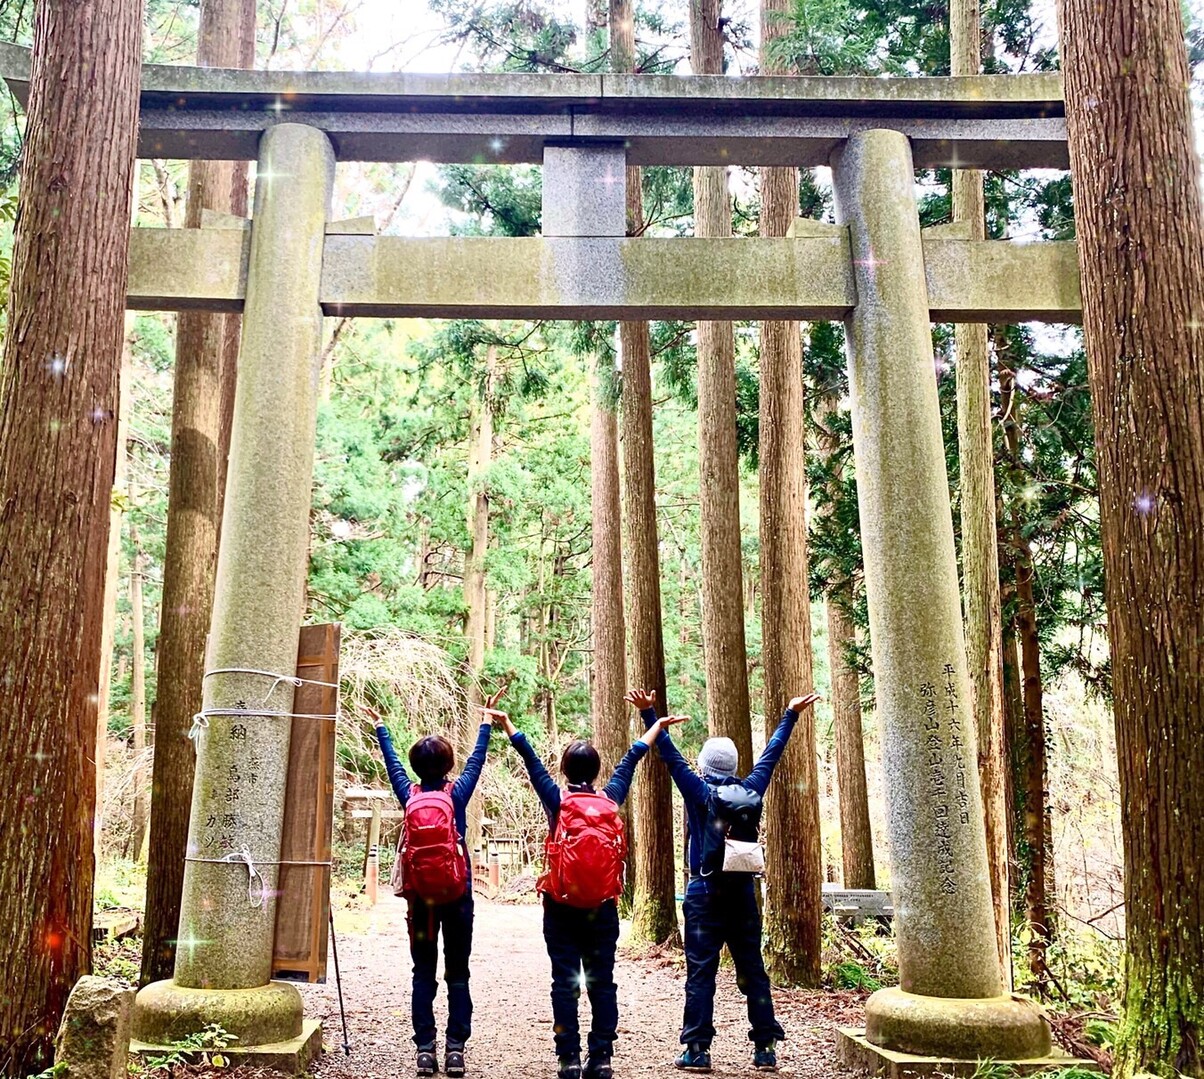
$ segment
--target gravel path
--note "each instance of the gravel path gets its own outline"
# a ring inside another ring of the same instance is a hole
[[[337,915],[339,953],[352,1052],[344,1056],[333,970],[327,985],[302,986],[308,1015],[322,1019],[328,1053],[314,1066],[315,1079],[383,1079],[414,1072],[409,1012],[410,963],[406,935],[404,902],[386,894],[375,908],[344,910]],[[540,907],[499,903],[477,898],[472,973],[475,1030],[467,1051],[468,1075],[554,1077],[555,1063],[551,1040],[550,965],[542,941]],[[679,953],[634,955],[622,949],[615,977],[619,987],[620,1023],[614,1066],[619,1078],[677,1074],[670,1063],[677,1052],[685,973]],[[853,993],[776,991],[778,1015],[791,1039],[777,1050],[782,1074],[828,1079],[843,1075],[835,1055],[835,1026],[860,1023],[864,995]],[[717,1037],[711,1051],[717,1077],[753,1074],[744,1005],[730,969],[720,971],[716,1008]],[[441,984],[435,1012],[441,1026],[445,1018],[445,989]],[[582,1000],[583,1030],[588,1029],[588,1001]]]

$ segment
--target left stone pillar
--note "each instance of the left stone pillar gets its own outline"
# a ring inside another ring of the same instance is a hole
[[[174,978],[145,987],[135,1000],[134,1042],[166,1045],[215,1023],[237,1038],[235,1050],[303,1040],[302,1003],[296,987],[271,980],[278,877],[294,686],[275,675],[293,676],[305,592],[322,320],[319,298],[325,231],[336,160],[327,136],[314,127],[288,123],[270,127],[260,142],[240,356],[219,561],[203,696],[203,717],[195,730],[198,751]]]

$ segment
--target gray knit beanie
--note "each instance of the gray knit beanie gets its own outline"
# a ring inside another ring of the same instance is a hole
[[[738,754],[736,746],[730,738],[722,737],[712,737],[705,742],[698,756],[698,765],[700,773],[718,778],[729,778],[735,776],[738,765]]]

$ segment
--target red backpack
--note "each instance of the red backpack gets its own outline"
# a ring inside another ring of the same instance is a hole
[[[433,792],[415,791],[406,802],[399,856],[401,878],[396,893],[409,898],[418,897],[432,904],[445,904],[460,899],[467,891],[467,872],[463,841],[457,828],[449,784],[441,790]]]
[[[615,802],[604,795],[591,792],[568,791],[562,793],[557,823],[546,844],[547,869],[536,887],[555,901],[579,908],[591,909],[619,896],[623,890],[627,845],[623,822]]]

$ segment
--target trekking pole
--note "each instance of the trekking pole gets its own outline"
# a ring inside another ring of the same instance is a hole
[[[345,1055],[350,1056],[351,1048],[348,1037],[347,1021],[343,997],[337,947],[337,942],[332,908],[328,908],[332,950],[334,965],[336,985],[341,1018],[343,1037],[342,1045]]]

